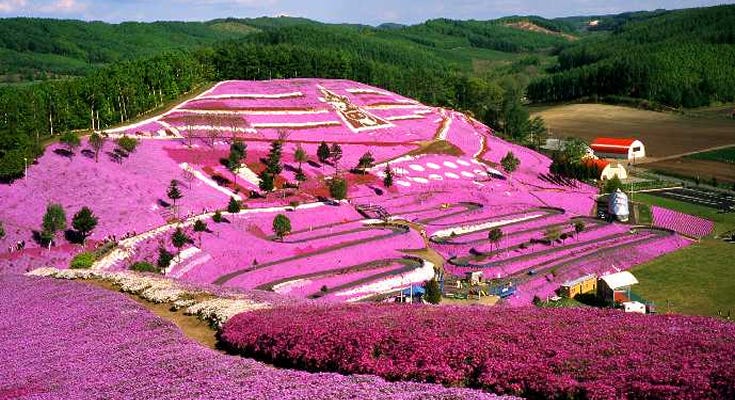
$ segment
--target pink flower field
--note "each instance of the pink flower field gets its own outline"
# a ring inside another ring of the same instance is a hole
[[[393,380],[439,382],[453,386],[467,386],[535,399],[564,398],[604,399],[623,398],[689,399],[694,398],[724,399],[732,397],[735,383],[735,324],[699,317],[633,315],[610,310],[568,309],[441,307],[363,304],[359,305],[321,305],[307,304],[236,315],[223,327],[222,338],[229,347],[243,354],[287,366],[296,366],[309,370],[327,370],[345,373],[371,373]]]
[[[136,151],[116,161],[108,155],[115,147],[110,139],[96,163],[85,141],[72,158],[57,154],[58,146],[52,146],[23,180],[0,187],[4,205],[2,219],[6,228],[5,247],[25,240],[25,251],[0,255],[10,270],[21,271],[40,264],[66,267],[73,254],[83,249],[57,236],[57,246],[44,252],[33,239],[33,230],[40,230],[41,218],[48,203],[58,202],[66,209],[67,219],[83,206],[91,207],[99,219],[87,247],[111,237],[135,236],[123,243],[125,252],[99,262],[99,268],[123,269],[137,261],[155,262],[161,245],[176,253],[170,238],[175,226],[166,224],[176,216],[181,217],[192,240],[181,249],[183,255],[168,271],[171,276],[193,282],[294,292],[312,298],[323,286],[356,294],[357,286],[386,291],[428,276],[423,265],[412,272],[396,265],[380,267],[373,264],[384,259],[394,264],[417,251],[431,249],[450,262],[433,266],[458,275],[475,268],[487,268],[489,276],[513,277],[531,269],[554,268],[556,274],[570,277],[585,270],[610,270],[602,255],[607,247],[630,249],[630,260],[613,267],[623,270],[674,248],[648,244],[669,239],[648,231],[627,235],[624,225],[593,226],[575,238],[551,247],[524,244],[543,237],[545,229],[591,213],[596,189],[577,182],[556,182],[548,177],[549,158],[496,137],[491,129],[454,110],[430,107],[381,89],[345,80],[301,79],[250,82],[226,81],[154,118],[108,131],[112,136],[143,133]],[[250,198],[251,193],[260,193],[258,174],[262,172],[273,138],[286,134],[281,158],[283,169],[276,181],[277,191]],[[349,203],[336,206],[319,203],[330,194],[326,186],[338,169],[347,181]],[[237,177],[223,166],[233,137],[243,139],[248,149]],[[342,155],[337,162],[317,163],[317,148],[321,141],[341,144]],[[212,211],[225,208],[231,196],[242,201],[244,211],[219,224],[212,221]],[[538,290],[545,293],[558,282],[540,276],[518,280],[523,294]],[[273,240],[272,220],[280,212],[291,219],[291,232],[281,241]],[[293,156],[299,145],[309,157],[301,166],[307,181],[295,189],[298,165]],[[172,179],[179,181],[182,194],[175,213],[165,190]],[[504,172],[498,162],[510,150],[522,161],[514,173]],[[369,151],[375,162],[365,175],[348,172]],[[448,144],[452,154],[435,154],[424,149],[428,139]],[[487,232],[499,226],[506,237],[498,245],[488,242]],[[656,211],[658,225],[676,229],[673,216]],[[208,223],[208,232],[194,233],[191,226],[197,217]],[[393,187],[382,187],[387,164],[393,172]],[[707,230],[707,222],[678,224],[696,227],[695,236]],[[338,292],[328,290],[316,297],[345,300]],[[393,225],[378,225],[363,219],[384,218]],[[484,255],[468,265],[470,251]],[[356,111],[356,121],[342,110]],[[196,137],[187,139],[189,125]],[[523,304],[525,300],[511,299],[511,304]],[[394,271],[407,273],[397,280]],[[366,206],[373,214],[359,213]],[[556,264],[570,258],[579,261]],[[291,183],[292,189],[278,189]]]
[[[458,111],[428,106],[382,89],[346,80],[318,79],[226,81],[147,120],[103,131],[107,139],[97,162],[86,136],[78,149],[51,144],[23,178],[0,186],[0,218],[6,234],[0,240],[0,341],[8,351],[1,357],[0,398],[315,398],[475,399],[509,395],[538,399],[552,398],[733,399],[733,324],[706,318],[626,315],[616,310],[544,310],[530,307],[534,296],[551,297],[563,282],[589,274],[601,275],[625,270],[681,248],[711,233],[712,221],[653,207],[654,226],[638,226],[596,219],[593,213],[598,188],[549,174],[549,157],[499,138],[492,129]],[[174,282],[192,290],[186,297],[242,295],[259,303],[260,311],[231,311],[215,323],[222,348],[260,361],[213,352],[189,341],[174,327],[125,297],[98,286],[19,276],[40,267],[60,273],[55,277],[90,279],[120,275],[157,282],[164,295]],[[481,270],[492,288],[511,283],[517,291],[494,308],[380,304],[406,288],[436,278],[448,281]],[[39,239],[48,205],[59,203],[65,211],[65,224],[49,244]],[[99,220],[83,246],[73,239],[72,216],[86,205]],[[135,152],[117,150],[115,140],[126,135],[139,140]],[[499,161],[510,151],[521,161],[517,171],[504,171]],[[92,270],[68,271],[71,260],[81,252]],[[325,162],[316,156],[322,141],[330,148]],[[237,153],[235,138],[246,144],[245,154]],[[297,148],[303,148],[308,160],[296,161]],[[497,228],[503,233],[497,242],[490,238]],[[175,180],[180,196],[167,190]],[[281,139],[280,156],[270,151]],[[266,173],[274,173],[272,191]],[[134,265],[147,273],[127,271]]]

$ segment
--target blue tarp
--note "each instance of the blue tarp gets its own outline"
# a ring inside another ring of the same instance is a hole
[[[413,295],[414,296],[423,296],[425,293],[425,289],[421,286],[415,285],[412,287]],[[407,288],[402,291],[403,296],[407,296],[405,297],[411,296],[411,288]]]

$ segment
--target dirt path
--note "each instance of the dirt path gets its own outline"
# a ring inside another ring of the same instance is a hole
[[[214,350],[218,350],[217,346],[216,331],[210,327],[207,323],[201,320],[196,315],[186,315],[181,311],[171,311],[171,305],[167,303],[158,304],[149,302],[133,294],[121,292],[118,287],[109,282],[98,280],[77,280],[79,282],[103,288],[111,291],[123,293],[129,298],[140,304],[159,317],[172,323],[178,327],[186,336],[206,347]]]

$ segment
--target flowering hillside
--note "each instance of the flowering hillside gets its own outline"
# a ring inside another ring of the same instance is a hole
[[[605,223],[587,218],[593,210],[597,188],[549,175],[550,158],[496,137],[493,130],[455,110],[430,107],[386,90],[347,80],[321,79],[280,79],[267,81],[224,81],[161,114],[139,122],[100,132],[106,138],[98,155],[87,137],[78,148],[52,144],[24,179],[0,187],[3,206],[0,215],[6,234],[1,240],[0,269],[21,272],[43,266],[66,268],[74,255],[110,243],[113,248],[94,261],[93,269],[115,271],[128,269],[135,263],[157,264],[162,249],[176,256],[161,269],[169,276],[186,281],[293,294],[323,301],[361,301],[430,279],[439,271],[460,276],[480,269],[486,277],[513,283],[518,292],[505,302],[512,305],[528,305],[534,296],[551,296],[563,281],[591,273],[601,274],[626,269],[689,244],[687,240],[666,230]],[[83,246],[70,240],[72,215],[87,205],[100,220]],[[59,203],[66,212],[66,226],[56,232],[50,247],[41,239],[43,214],[50,203]],[[289,218],[290,228],[282,239],[273,234],[273,220],[281,214]],[[332,183],[344,179],[344,202],[330,202]],[[518,169],[506,171],[499,161],[511,152],[519,161]],[[124,150],[114,141],[125,136],[139,140],[136,150]],[[180,227],[187,239],[175,247],[171,236]],[[659,225],[692,235],[666,217]],[[549,229],[559,230],[560,238],[554,242],[543,239]],[[501,241],[491,241],[487,235],[495,228],[503,231]],[[243,151],[232,160],[231,146],[242,140]],[[167,193],[173,180],[180,194],[175,200]],[[584,220],[587,228],[575,233],[573,223]],[[232,200],[237,203],[233,212],[225,212]],[[270,175],[273,189],[262,182]],[[267,165],[272,157],[279,159],[275,166]],[[696,225],[706,231],[706,220]]]
[[[390,380],[438,382],[453,386],[467,386],[531,398],[573,398],[596,399],[626,398],[647,399],[729,399],[735,395],[735,324],[707,318],[675,316],[645,316],[593,309],[469,308],[391,305],[312,305],[306,304],[236,315],[225,324],[220,338],[229,346],[244,355],[252,356],[278,364],[310,370],[376,374]]]
[[[218,399],[246,398],[251,399],[373,399],[377,396],[388,399],[491,399],[495,396],[477,391],[444,388],[437,385],[410,383],[388,383],[379,378],[360,375],[319,374],[277,369],[249,359],[224,355],[203,347],[182,335],[176,326],[157,317],[124,295],[81,283],[22,277],[17,275],[0,275],[0,293],[4,294],[0,307],[0,344],[4,350],[0,355],[0,399],[62,398],[67,399],[93,398]]]

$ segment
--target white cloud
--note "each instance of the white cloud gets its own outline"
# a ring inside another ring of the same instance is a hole
[[[87,4],[76,0],[57,0],[55,1],[47,2],[39,6],[38,10],[44,13],[62,14],[75,13],[83,11],[87,9]]]
[[[9,13],[17,11],[26,6],[27,2],[26,0],[0,0],[0,13]]]

